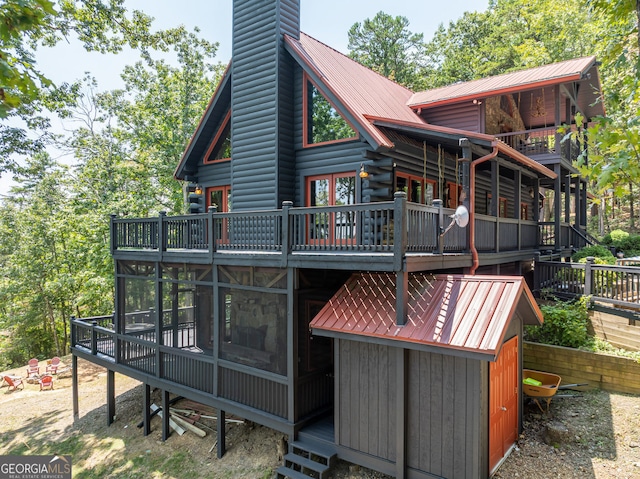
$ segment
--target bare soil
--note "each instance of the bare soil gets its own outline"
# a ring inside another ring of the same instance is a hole
[[[74,473],[77,477],[231,478],[270,479],[281,462],[283,435],[273,430],[250,423],[227,424],[227,452],[222,459],[217,459],[215,420],[203,418],[199,422],[208,434],[203,439],[189,432],[181,436],[174,433],[165,443],[161,439],[161,418],[152,419],[152,432],[146,438],[137,426],[141,419],[142,387],[138,381],[116,374],[116,421],[109,427],[106,423],[106,371],[99,366],[79,360],[79,393],[80,417],[74,421],[72,412],[71,377],[65,373],[56,378],[53,391],[39,391],[39,384],[26,384],[24,390],[8,391],[6,387],[0,388],[0,454],[71,454]],[[553,398],[549,413],[541,413],[534,404],[525,404],[524,430],[515,449],[495,474],[495,478],[546,478],[615,479],[640,477],[640,397],[592,390],[574,398]],[[342,461],[333,472],[333,479],[351,479],[362,478],[381,479],[389,477]],[[559,422],[568,429],[562,442],[545,443],[546,425]],[[6,372],[24,376],[25,368]],[[159,393],[155,392],[152,400],[160,403]]]

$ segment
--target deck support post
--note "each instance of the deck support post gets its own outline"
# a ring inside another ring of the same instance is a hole
[[[219,410],[218,414],[217,435],[217,456],[219,459],[222,458],[226,451],[226,415],[224,410]]]
[[[163,389],[162,396],[162,442],[166,441],[170,435],[170,428],[169,421],[170,417],[169,408],[170,404],[169,397],[169,391]]]
[[[107,368],[107,425],[110,426],[114,422],[115,416],[115,371]]]
[[[79,403],[78,399],[79,395],[78,386],[78,367],[77,369],[78,362],[78,358],[74,353],[72,356],[72,393],[73,415],[74,419],[79,417]]]
[[[150,388],[149,384],[144,383],[143,402],[143,430],[144,436],[148,436],[151,431],[150,425],[151,421],[150,410],[151,403],[150,398]]]

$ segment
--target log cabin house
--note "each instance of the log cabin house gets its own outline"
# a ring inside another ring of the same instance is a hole
[[[514,446],[521,424],[521,345],[523,325],[543,320],[530,289],[535,261],[565,257],[585,242],[587,188],[572,164],[581,146],[572,141],[560,142],[559,125],[572,124],[576,111],[587,119],[603,113],[596,59],[583,58],[417,93],[390,81],[299,30],[299,0],[234,0],[232,59],[176,169],[175,178],[184,182],[188,215],[111,219],[111,248],[115,264],[115,311],[112,316],[72,319],[73,361],[82,358],[107,368],[107,422],[115,416],[114,373],[119,372],[144,382],[142,414],[145,435],[150,432],[150,390],[160,388],[166,409],[172,396],[184,396],[218,409],[222,420],[228,412],[287,434],[290,450],[278,477],[322,477],[337,457],[401,478],[488,478]],[[453,225],[460,204],[468,208],[468,227]],[[79,414],[78,379],[74,369],[74,414]],[[225,453],[224,428],[218,428],[218,455]],[[163,439],[171,433],[164,415]]]

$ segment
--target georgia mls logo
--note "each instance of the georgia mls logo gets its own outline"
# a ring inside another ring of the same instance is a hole
[[[0,456],[0,479],[71,479],[71,456]]]

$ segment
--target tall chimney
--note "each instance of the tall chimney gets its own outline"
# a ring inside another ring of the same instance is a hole
[[[296,38],[300,37],[300,0],[234,0],[231,79],[232,83],[231,119],[232,139],[232,202],[234,211],[279,208],[283,200],[291,200],[293,196],[294,144],[293,117],[294,61],[284,48],[283,33]]]

